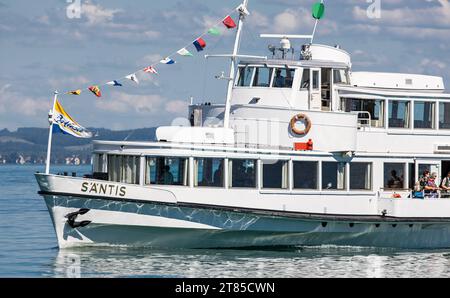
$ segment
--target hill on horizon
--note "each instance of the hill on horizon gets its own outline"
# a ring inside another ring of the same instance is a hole
[[[120,141],[124,140],[131,141],[155,141],[155,136],[156,128],[146,128],[130,130],[117,131],[101,128],[89,128],[94,134],[94,138],[90,139],[81,139],[66,135],[58,134],[53,134],[52,157],[52,163],[60,164],[64,164],[68,163],[68,159],[78,158],[83,163],[89,163],[91,154],[92,141],[97,140],[101,140]],[[36,128],[31,127],[27,128],[19,128],[15,131],[11,131],[7,129],[0,130],[0,164],[22,163],[33,164],[41,164],[45,162],[48,138],[48,128]]]

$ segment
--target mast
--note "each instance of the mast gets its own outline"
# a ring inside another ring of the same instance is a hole
[[[229,128],[230,122],[231,101],[233,85],[234,85],[235,73],[236,69],[237,57],[240,46],[242,31],[244,23],[245,18],[248,14],[247,8],[249,0],[244,0],[244,2],[239,6],[238,10],[240,14],[238,26],[236,36],[234,47],[231,59],[231,63],[229,80],[228,85],[226,100],[224,118],[224,128]]]
[[[49,120],[50,126],[49,130],[48,145],[47,152],[46,167],[45,174],[47,174],[47,176],[50,172],[50,166],[51,160],[50,162],[51,156],[52,138],[53,132],[54,116],[56,103],[58,96],[58,91],[55,91],[54,94],[54,99],[52,109],[49,113]]]

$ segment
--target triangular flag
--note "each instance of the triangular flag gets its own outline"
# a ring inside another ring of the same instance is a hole
[[[181,48],[183,49],[180,49],[177,53],[182,56],[186,56],[191,57],[193,56],[193,54],[189,52],[186,48]]]
[[[137,74],[131,74],[127,76],[126,75],[126,79],[128,79],[136,83],[137,84],[139,84],[139,81],[136,75]]]
[[[56,100],[52,119],[53,127],[53,132],[56,133],[60,132],[61,133],[71,135],[78,138],[92,138],[93,134],[76,122],[64,109],[58,100]]]
[[[123,86],[122,84],[115,80],[113,81],[111,81],[105,84],[110,85],[117,87],[119,87]]]
[[[102,95],[100,90],[98,86],[93,86],[89,87],[89,90],[95,95],[100,98]]]
[[[196,48],[198,52],[203,51],[203,50],[206,46],[206,42],[201,38],[196,39],[193,43]]]
[[[144,69],[143,70],[144,72],[154,74],[158,74],[158,73],[154,67],[150,66],[148,67],[147,67]]]
[[[174,60],[168,57],[160,61],[160,63],[165,64],[171,65],[176,63]]]
[[[221,31],[218,29],[214,27],[210,29],[209,28],[208,32],[210,35],[217,36],[221,35]]]
[[[71,95],[80,95],[82,92],[82,90],[74,90],[76,91],[71,91],[66,93],[66,94]]]
[[[231,16],[228,15],[223,21],[223,23],[228,29],[232,29],[238,26],[236,24],[234,21]]]

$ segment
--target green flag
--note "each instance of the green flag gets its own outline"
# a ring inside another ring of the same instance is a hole
[[[221,35],[221,34],[220,30],[214,27],[210,29],[209,28],[208,32],[210,35],[217,36]]]
[[[313,18],[319,20],[324,16],[325,10],[325,5],[322,3],[315,3],[313,6],[312,10],[312,14]]]

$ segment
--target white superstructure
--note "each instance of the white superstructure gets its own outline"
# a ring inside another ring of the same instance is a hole
[[[187,112],[192,126],[159,127],[155,142],[94,142],[93,174],[82,178],[37,174],[37,179],[53,220],[60,247],[91,245],[132,245],[158,247],[191,247],[198,248],[325,244],[419,248],[450,248],[450,194],[443,190],[426,190],[418,183],[426,170],[437,175],[437,187],[450,170],[450,94],[445,93],[443,78],[422,75],[361,72],[352,71],[351,56],[341,48],[315,44],[306,44],[291,55],[289,39],[302,36],[281,36],[281,57],[272,46],[273,57],[240,56],[237,51],[249,1],[245,1],[240,8],[241,16],[233,55],[222,55],[232,60],[229,91],[224,104],[192,104]]]

